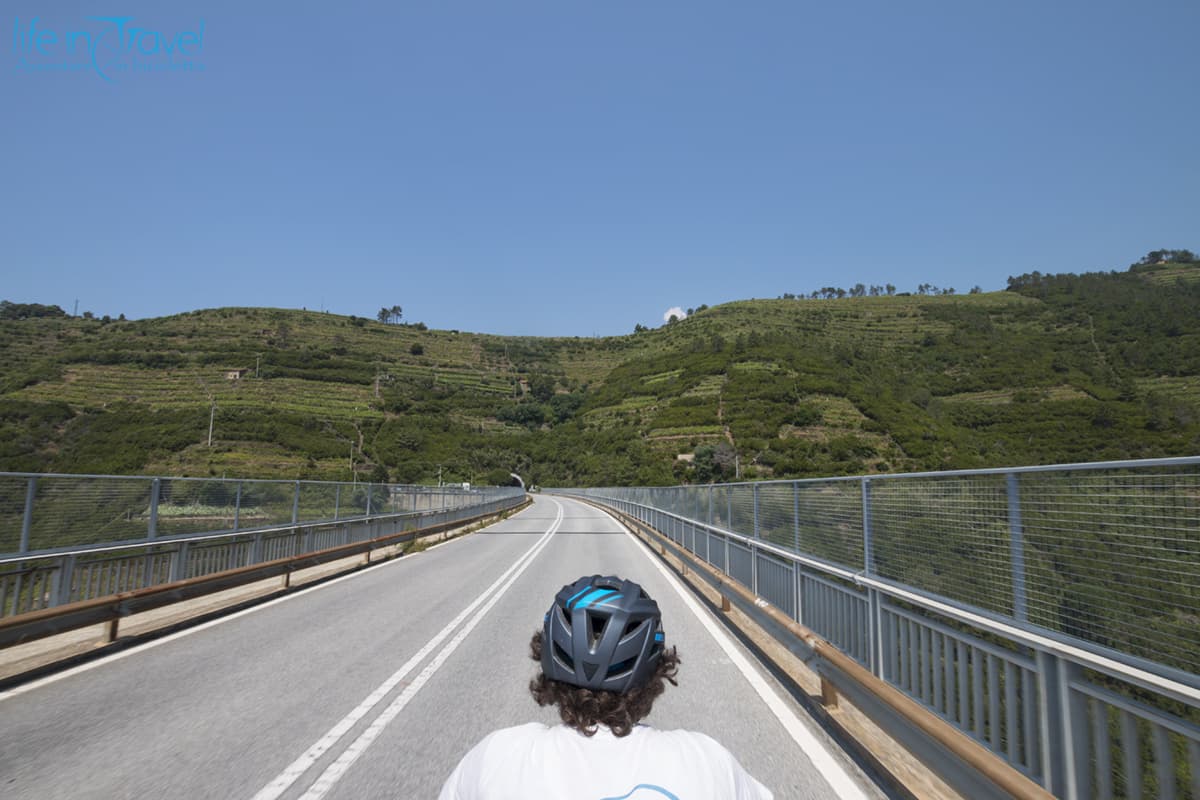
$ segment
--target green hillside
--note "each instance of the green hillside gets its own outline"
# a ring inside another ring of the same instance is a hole
[[[741,301],[705,309],[662,328],[602,339],[505,337],[401,325],[307,311],[228,307],[142,321],[70,318],[53,309],[4,303],[0,323],[0,470],[349,479],[351,467],[363,479],[417,482],[437,479],[494,483],[516,470],[538,484],[663,483],[974,467],[1195,454],[1200,442],[1200,264],[1169,262],[1136,265],[1125,273],[1019,276],[1005,292]]]

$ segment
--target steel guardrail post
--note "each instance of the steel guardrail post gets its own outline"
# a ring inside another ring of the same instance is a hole
[[[235,502],[235,509],[233,530],[238,531],[240,524],[240,508],[241,504],[243,483],[239,480],[237,484]]]
[[[29,550],[32,524],[33,508],[36,496],[37,477],[29,477],[27,484],[21,534],[18,553],[27,553]]]
[[[1086,702],[1072,690],[1072,683],[1082,677],[1082,667],[1059,656],[1051,656],[1056,663],[1055,670],[1058,682],[1058,710],[1061,741],[1062,775],[1061,790],[1066,800],[1085,800],[1091,796],[1090,777],[1089,738],[1087,734],[1088,720]]]
[[[752,484],[753,510],[753,537],[756,539],[760,538],[759,509],[759,488],[758,484]]]
[[[794,549],[797,554],[801,553],[800,546],[800,507],[799,503],[800,493],[800,487],[798,483],[793,483],[793,506],[794,528]]]
[[[804,620],[804,568],[799,562],[793,562],[795,565],[794,596],[795,619],[802,624]],[[800,489],[799,483],[793,482],[794,549],[796,553],[800,554],[800,509],[799,505]]]
[[[1021,509],[1018,474],[1013,472],[1007,472],[1006,477],[1010,541],[1013,601],[1013,617],[1022,622],[1026,622],[1028,618],[1026,574],[1023,535],[1023,525]]]
[[[53,605],[65,605],[71,602],[73,574],[76,556],[72,555],[66,555],[60,560],[59,567],[55,574],[56,583],[53,594]]]
[[[868,667],[877,677],[883,677],[883,657],[884,651],[883,642],[881,597],[877,589],[867,588],[869,638]],[[871,479],[863,478],[861,483],[862,503],[862,523],[864,550],[864,574],[873,575],[876,567],[874,555],[873,533],[871,523]]]
[[[158,512],[161,484],[161,478],[153,478],[151,485],[150,508],[147,536],[148,539],[153,539],[157,537],[157,530]]]
[[[751,543],[751,572],[752,588],[755,595],[759,597],[759,582],[758,578],[759,566],[759,554],[757,542],[760,538],[759,507],[759,487],[756,482],[752,487],[753,525],[753,539]]]
[[[864,477],[861,481],[862,515],[862,530],[864,553],[864,573],[868,575],[874,574],[875,570],[871,524],[871,507],[870,480]]]
[[[173,582],[186,579],[188,577],[187,564],[190,547],[189,541],[182,541],[173,555],[170,568],[169,581]]]
[[[143,559],[142,579],[141,588],[146,588],[154,584],[154,562],[155,558],[153,548],[149,548],[144,552]]]
[[[1035,652],[1035,664],[1037,669],[1039,737],[1042,752],[1043,786],[1057,797],[1066,797],[1066,767],[1067,753],[1064,747],[1063,727],[1066,723],[1063,712],[1066,701],[1059,696],[1063,688],[1058,674],[1059,660],[1051,654],[1040,649]]]

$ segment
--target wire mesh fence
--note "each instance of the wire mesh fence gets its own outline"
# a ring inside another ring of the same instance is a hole
[[[1195,469],[1164,468],[1093,473],[1069,472],[1045,476],[1035,482],[1022,476],[1021,492],[1030,621],[1058,631],[1193,672],[1200,672],[1200,480]]]
[[[1015,469],[684,487],[575,489],[562,491],[593,498],[647,523],[846,653],[1059,797],[1171,797],[1200,799],[1200,457]]]
[[[994,612],[1016,617],[1011,564],[1012,547],[1004,474],[895,481],[870,481],[864,508],[870,512],[873,558],[870,568],[874,574]]]
[[[63,475],[0,473],[0,557],[37,553],[84,546],[183,536],[191,534],[236,531],[411,512],[436,511],[482,504],[513,489],[505,487],[468,488],[323,482]]]
[[[367,541],[378,537],[504,511],[519,504],[525,492],[517,487],[433,487],[312,482],[46,475],[0,473],[0,582],[0,618],[121,592],[125,592]]]
[[[572,492],[640,503],[842,567],[918,589],[923,592],[1192,673],[1200,673],[1200,457],[1032,468],[680,487],[585,489]]]

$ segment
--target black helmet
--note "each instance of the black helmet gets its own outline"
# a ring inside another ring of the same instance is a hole
[[[542,671],[547,678],[591,689],[622,693],[641,686],[653,675],[664,647],[659,607],[637,583],[617,577],[593,575],[581,578],[560,590],[545,618],[542,649]]]

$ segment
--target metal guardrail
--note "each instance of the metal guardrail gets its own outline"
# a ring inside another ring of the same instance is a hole
[[[119,620],[126,616],[277,576],[284,576],[283,591],[289,586],[292,572],[364,554],[368,564],[374,551],[490,518],[508,509],[518,509],[530,501],[520,496],[514,498],[494,500],[483,506],[439,512],[418,512],[418,527],[405,529],[309,552],[221,570],[197,577],[160,583],[131,591],[113,593],[16,615],[0,618],[0,648],[22,643],[99,623],[107,623],[105,641],[114,641]],[[391,518],[358,523],[366,526],[368,536],[380,529],[396,528]]]
[[[1200,798],[1200,539],[1200,458],[1047,467],[688,487],[555,490],[598,501],[645,523],[767,601],[1060,797]]]
[[[42,553],[89,545],[174,537],[199,533],[225,532],[367,517],[411,511],[438,510],[474,504],[497,493],[516,491],[510,487],[467,488],[292,480],[217,479],[17,473],[0,473],[0,554]]]
[[[400,532],[515,506],[525,495],[516,486],[475,489],[284,481],[216,480],[13,474],[0,472],[0,541],[16,545],[14,550],[0,555],[0,618],[217,573],[374,539],[386,532]],[[126,538],[104,539],[119,532]]]
[[[718,594],[722,613],[736,607],[815,671],[820,679],[820,707],[827,713],[840,705],[839,697],[846,697],[871,720],[931,767],[963,796],[978,800],[1047,800],[1054,796],[976,742],[896,688],[876,678],[858,662],[795,621],[793,617],[769,603],[685,549],[643,523],[608,506],[608,511],[623,520],[624,524],[658,549],[669,564],[677,560],[680,578],[703,594],[705,582]],[[837,719],[828,716],[824,719],[853,737]],[[870,762],[876,757],[860,752]]]

